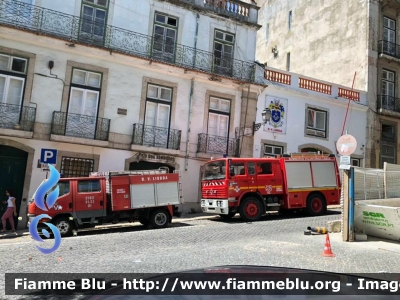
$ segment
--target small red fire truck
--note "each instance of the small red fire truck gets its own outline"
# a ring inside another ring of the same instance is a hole
[[[182,191],[179,173],[169,173],[165,168],[156,170],[109,172],[101,172],[91,173],[89,177],[69,178],[60,178],[58,183],[59,191],[59,196],[55,204],[47,212],[36,207],[33,194],[28,207],[28,215],[29,223],[36,215],[47,214],[51,217],[51,221],[59,230],[62,236],[71,235],[72,231],[81,228],[93,227],[106,223],[133,222],[137,220],[144,225],[154,228],[163,228],[169,225],[173,216],[181,217],[177,205],[182,204]],[[48,227],[42,223],[50,220],[41,219],[40,227]]]
[[[266,158],[223,158],[211,161],[203,165],[201,187],[202,196],[201,207],[203,212],[217,214],[225,218],[232,218],[237,212],[245,221],[256,221],[268,211],[277,211],[306,209],[313,216],[324,214],[327,209],[327,205],[335,205],[340,204],[340,194],[341,188],[340,175],[335,155],[330,155],[307,153],[298,153]]]

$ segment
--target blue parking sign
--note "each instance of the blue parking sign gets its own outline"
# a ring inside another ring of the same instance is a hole
[[[41,149],[40,163],[45,164],[56,164],[57,160],[57,150],[55,149]]]

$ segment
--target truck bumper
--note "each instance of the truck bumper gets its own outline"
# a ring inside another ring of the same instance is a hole
[[[201,208],[204,213],[209,213],[227,215],[229,214],[229,209],[228,200],[226,199],[201,199]]]

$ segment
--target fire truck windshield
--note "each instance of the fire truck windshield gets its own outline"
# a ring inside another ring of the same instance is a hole
[[[204,169],[202,179],[204,180],[223,179],[226,177],[226,160],[222,160],[220,161],[216,161],[208,163],[204,166]]]

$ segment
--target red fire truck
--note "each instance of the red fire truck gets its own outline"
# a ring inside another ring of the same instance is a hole
[[[245,221],[256,221],[268,211],[277,211],[306,209],[312,216],[324,214],[327,209],[327,205],[336,205],[340,203],[340,194],[341,188],[340,175],[335,155],[330,155],[307,153],[299,153],[266,158],[223,158],[211,161],[203,165],[201,187],[202,194],[201,207],[203,212],[218,214],[224,218],[232,218],[237,212]]]
[[[51,217],[51,221],[59,230],[62,236],[71,235],[72,231],[81,228],[93,227],[106,223],[133,222],[137,220],[144,225],[154,228],[160,228],[167,227],[174,216],[181,217],[177,205],[182,204],[182,191],[179,173],[169,173],[165,168],[155,170],[111,172],[101,172],[91,173],[89,177],[69,178],[60,178],[58,183],[59,191],[59,196],[55,204],[47,211],[40,210],[35,204],[33,195],[28,207],[28,213],[29,223],[36,215],[47,214]],[[42,219],[39,227],[48,227],[42,223],[50,220]]]

